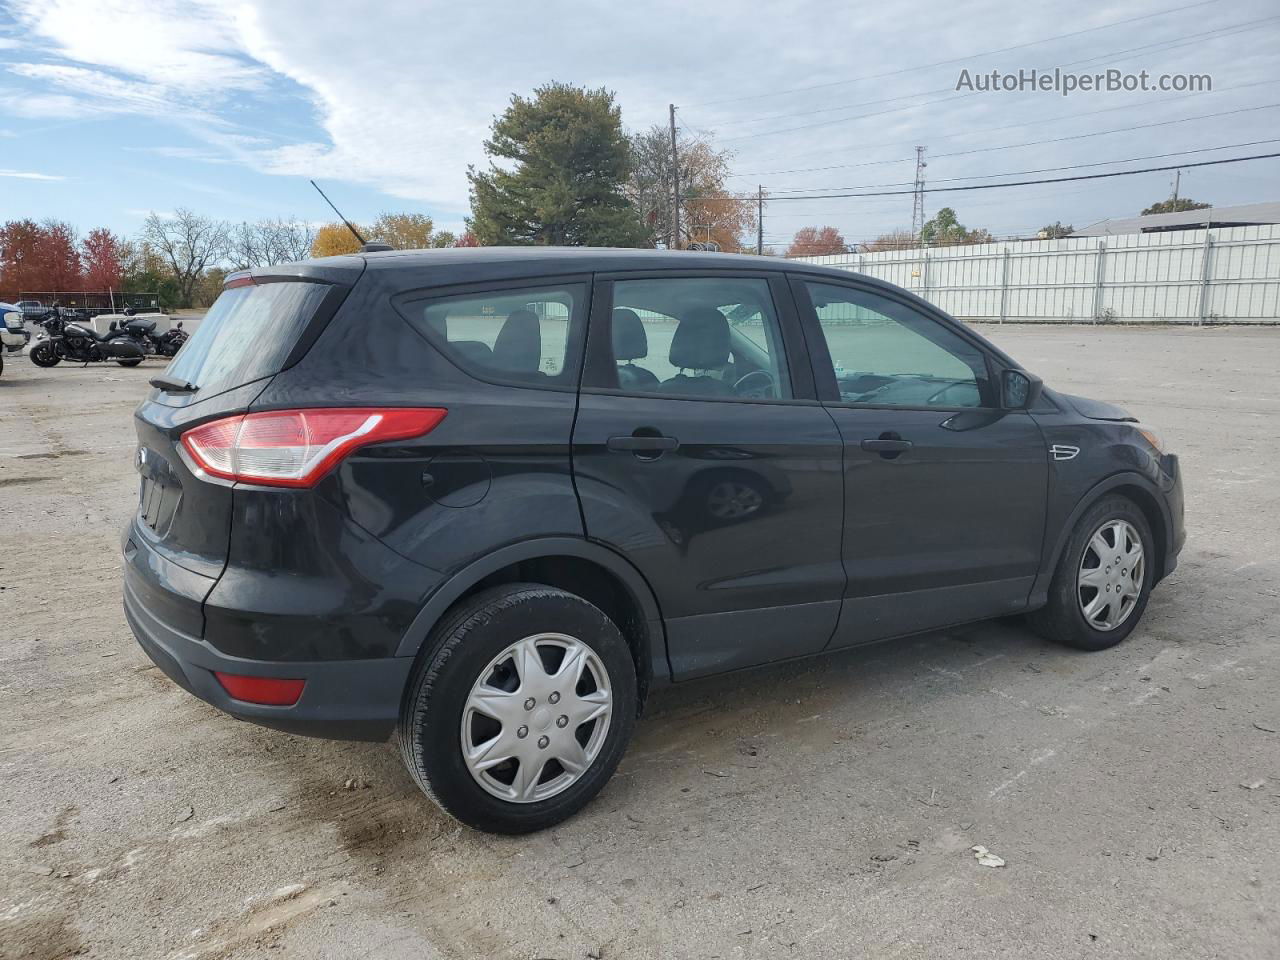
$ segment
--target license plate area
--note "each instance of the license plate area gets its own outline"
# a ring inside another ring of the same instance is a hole
[[[141,475],[138,516],[145,526],[162,538],[166,536],[176,514],[181,499],[182,489],[180,480],[165,458],[148,447],[139,446],[137,456],[136,465]]]

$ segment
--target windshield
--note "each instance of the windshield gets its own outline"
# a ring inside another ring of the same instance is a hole
[[[203,396],[224,391],[277,373],[306,325],[331,287],[325,284],[306,282],[275,282],[234,287],[223,291],[166,371],[167,378],[194,384]]]

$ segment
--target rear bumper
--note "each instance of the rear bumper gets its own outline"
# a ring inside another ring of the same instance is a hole
[[[146,582],[144,571],[166,561],[152,554],[148,566],[126,559],[124,582],[124,607],[126,618],[138,642],[156,666],[183,689],[236,718],[297,734],[343,740],[384,741],[391,735],[399,716],[400,701],[414,661],[412,657],[392,657],[364,660],[307,661],[268,661],[250,660],[221,653],[202,640],[166,622],[159,614],[165,608],[142,598],[153,594],[157,586]],[[265,706],[232,699],[216,678],[214,671],[242,675],[305,679],[305,686],[297,703],[291,706]]]

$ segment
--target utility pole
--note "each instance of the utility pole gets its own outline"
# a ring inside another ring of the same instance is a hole
[[[927,165],[924,160],[925,146],[917,145],[916,150],[916,171],[913,195],[912,231],[917,241],[921,236],[925,221],[924,212],[924,171]]]
[[[1176,207],[1179,194],[1180,182],[1180,169],[1175,171],[1175,179],[1172,196],[1173,206]]]
[[[681,249],[680,235],[681,231],[680,224],[680,189],[676,123],[675,119],[676,109],[675,104],[669,104],[669,117],[671,148],[673,192],[673,214],[672,218],[673,230],[673,249]]]
[[[758,185],[757,204],[757,255],[763,255],[763,189],[762,185]]]

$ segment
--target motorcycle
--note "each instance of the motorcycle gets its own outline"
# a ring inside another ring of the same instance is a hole
[[[120,331],[143,345],[145,354],[169,358],[174,357],[188,339],[190,335],[184,330],[182,320],[161,335],[154,332],[157,324],[155,319],[140,317],[135,318],[126,310],[127,319],[122,325],[113,320],[110,329]]]
[[[124,367],[133,367],[141,363],[147,353],[144,344],[129,334],[118,330],[99,335],[91,328],[65,319],[59,309],[53,315],[36,322],[44,331],[30,350],[28,355],[31,362],[40,367],[54,367],[63,360],[85,363],[113,361]]]

